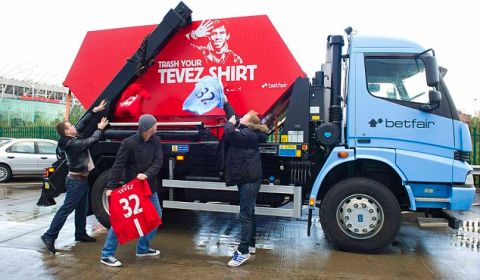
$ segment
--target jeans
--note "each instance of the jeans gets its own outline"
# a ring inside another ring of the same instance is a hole
[[[260,189],[260,182],[253,182],[251,183],[239,184],[238,189],[240,201],[240,207],[239,220],[241,225],[240,242],[238,249],[243,255],[249,252],[248,247],[255,247],[256,224],[255,211],[255,207],[256,203],[257,195]]]
[[[75,238],[80,238],[86,235],[86,220],[88,208],[89,184],[87,180],[75,180],[67,177],[65,182],[66,194],[64,202],[55,215],[51,223],[50,227],[44,235],[47,240],[53,241],[57,238],[60,231],[65,223],[68,216],[75,210]]]
[[[103,248],[101,258],[105,258],[107,257],[114,256],[116,250],[118,246],[118,240],[112,228],[110,228]],[[136,252],[141,254],[147,252],[150,247],[150,241],[155,235],[157,231],[157,227],[150,232],[144,236],[140,237],[137,243]],[[157,193],[154,193],[150,198],[150,199],[154,206],[160,218],[162,217],[162,211],[158,197]]]

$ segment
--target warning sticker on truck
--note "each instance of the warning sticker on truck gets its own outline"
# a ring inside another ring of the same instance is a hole
[[[189,152],[189,145],[172,145],[172,152],[186,153]]]

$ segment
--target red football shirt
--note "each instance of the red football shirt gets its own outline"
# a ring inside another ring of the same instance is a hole
[[[142,180],[134,179],[111,193],[109,204],[110,218],[111,225],[118,239],[120,244],[124,243],[142,236],[146,235],[161,224],[161,220],[150,198],[152,194],[147,180]]]
[[[142,85],[137,82],[129,85],[122,94],[117,105],[114,111],[114,116],[121,119],[137,119],[141,116],[143,111],[142,108],[144,100],[149,100],[150,96],[147,91],[143,89]]]

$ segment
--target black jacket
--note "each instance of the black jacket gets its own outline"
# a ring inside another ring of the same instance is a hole
[[[237,122],[236,126],[227,121],[224,127],[225,155],[226,153],[225,164],[225,180],[227,186],[236,185],[246,183],[256,182],[260,180],[262,176],[262,168],[260,154],[258,144],[267,141],[267,135],[259,131],[255,131]],[[229,103],[226,103],[224,108],[227,114],[227,119],[229,119],[234,113],[233,109]]]
[[[159,184],[157,177],[162,167],[163,161],[163,154],[159,136],[153,135],[145,142],[139,132],[133,135],[123,140],[120,147],[113,165],[110,172],[110,178],[107,185],[107,189],[115,189],[135,178],[140,173],[147,175],[149,183],[152,193],[155,193]]]
[[[79,136],[74,137],[66,136],[61,137],[58,143],[58,148],[65,153],[66,158],[69,169],[69,171],[73,172],[82,173],[88,173],[89,151],[90,146],[99,140],[102,134],[102,130],[98,129],[91,136],[87,138],[83,138],[81,134],[87,123],[89,123],[92,119],[93,114],[89,112],[79,121],[75,127]]]

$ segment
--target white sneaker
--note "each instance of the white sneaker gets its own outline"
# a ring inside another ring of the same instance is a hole
[[[160,251],[155,249],[149,248],[146,253],[136,253],[137,258],[138,257],[155,256],[160,255]]]
[[[230,267],[237,267],[241,265],[251,257],[250,253],[245,254],[241,254],[238,250],[234,252],[234,253],[231,260],[229,261],[227,265]]]
[[[256,254],[256,247],[249,247],[249,253],[252,254]]]
[[[109,256],[111,257],[101,258],[101,263],[108,266],[114,267],[118,267],[122,265],[122,263],[113,256]]]

